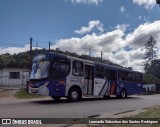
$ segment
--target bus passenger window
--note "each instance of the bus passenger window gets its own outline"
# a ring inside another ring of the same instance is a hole
[[[83,63],[78,61],[73,61],[73,75],[76,76],[83,76]]]
[[[96,78],[99,78],[104,79],[105,77],[104,71],[104,67],[102,66],[97,65],[96,68]]]
[[[116,80],[116,71],[115,70],[105,69],[105,71],[106,79],[111,80]]]

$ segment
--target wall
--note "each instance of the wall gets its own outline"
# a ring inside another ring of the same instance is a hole
[[[18,86],[26,85],[26,83],[29,78],[29,70],[24,68],[3,68],[5,69],[1,69],[0,72],[0,86],[7,86],[11,87]],[[20,73],[20,77],[16,79],[11,79],[10,76],[10,72],[18,72]]]
[[[143,87],[147,93],[148,92],[150,91],[155,92],[156,90],[156,84],[144,84]]]

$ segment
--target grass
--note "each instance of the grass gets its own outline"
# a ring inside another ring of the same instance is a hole
[[[24,89],[19,90],[21,91],[16,92],[15,97],[18,99],[29,99],[36,98],[40,98],[45,97],[40,95],[34,94],[32,94],[28,93],[28,91]]]
[[[160,118],[160,106],[156,106],[156,107],[149,108],[148,110],[137,115],[131,117],[134,118]]]
[[[160,106],[155,106],[157,107],[153,107],[146,110],[146,111],[133,116],[127,117],[128,118],[148,118],[149,121],[149,118],[156,118],[160,119]],[[158,124],[112,124],[98,125],[88,125],[88,127],[160,127],[160,123]]]

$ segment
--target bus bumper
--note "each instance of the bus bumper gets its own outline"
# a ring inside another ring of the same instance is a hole
[[[44,95],[49,96],[49,89],[44,85],[41,86],[37,88],[35,88],[29,87],[29,93],[36,94]]]

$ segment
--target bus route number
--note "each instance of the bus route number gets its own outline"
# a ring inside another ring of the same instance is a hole
[[[60,86],[61,85],[64,85],[65,83],[65,81],[59,81]]]

